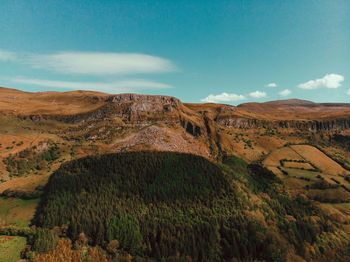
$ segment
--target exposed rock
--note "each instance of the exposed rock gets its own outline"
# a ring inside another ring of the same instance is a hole
[[[286,121],[278,120],[274,120],[270,121],[266,120],[253,119],[237,117],[227,117],[223,118],[218,118],[217,123],[224,126],[244,129],[249,128],[269,127],[270,128],[293,128],[301,130],[307,130],[315,132],[322,131],[338,131],[350,128],[350,118],[331,119],[319,120],[284,120]]]
[[[119,139],[113,142],[113,147],[118,151],[131,151],[135,150],[146,149],[162,151],[172,151],[176,152],[178,151],[200,155],[205,157],[209,157],[209,153],[206,147],[204,146],[192,136],[183,132],[185,131],[180,132],[164,126],[157,126],[154,125],[147,127],[136,133],[133,133],[123,139]]]
[[[109,102],[120,104],[131,102],[133,103],[133,109],[139,111],[152,111],[150,112],[159,111],[163,111],[165,106],[169,111],[173,108],[178,108],[182,104],[179,99],[169,96],[151,95],[129,94],[121,94],[117,95],[111,96],[106,100]]]

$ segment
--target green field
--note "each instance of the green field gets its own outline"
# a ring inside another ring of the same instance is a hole
[[[26,239],[23,237],[2,236],[0,236],[0,237],[0,262],[17,262],[20,258],[20,253],[25,247],[26,243]]]
[[[319,175],[322,175],[322,173],[318,172],[314,172],[309,170],[305,170],[292,168],[283,168],[289,175],[293,177],[293,176],[297,178],[305,178],[309,179],[313,181],[317,181],[320,179],[316,177]]]
[[[31,200],[25,200],[14,198],[4,198],[0,197],[0,225],[4,226],[10,225],[22,227],[28,226],[34,214],[38,201],[37,199]]]

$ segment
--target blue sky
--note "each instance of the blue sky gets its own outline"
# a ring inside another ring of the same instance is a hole
[[[28,91],[87,89],[114,93],[129,92],[173,95],[187,102],[209,101],[236,104],[244,102],[294,98],[306,99],[321,102],[350,102],[350,2],[346,0],[250,1],[165,1],[86,1],[1,0],[0,9],[0,86],[13,87]]]

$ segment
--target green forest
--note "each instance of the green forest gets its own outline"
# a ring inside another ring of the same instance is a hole
[[[243,161],[235,157],[227,157],[220,166],[201,157],[187,154],[152,152],[130,152],[125,153],[88,157],[65,164],[51,176],[34,219],[33,223],[37,226],[49,229],[56,227],[65,228],[64,233],[73,240],[78,240],[82,232],[90,245],[97,245],[108,250],[113,241],[117,241],[119,250],[141,259],[188,261],[231,261],[235,259],[241,261],[263,260],[268,261],[285,261],[287,257],[287,250],[292,247],[297,254],[303,257],[307,255],[307,247],[314,245],[319,256],[327,252],[327,248],[317,243],[326,236],[334,234],[338,231],[337,225],[331,222],[308,200],[300,196],[293,199],[289,196],[280,180],[273,173],[258,165],[248,165]],[[251,195],[263,195],[264,202],[259,211],[249,200]],[[255,217],[246,212],[262,212],[269,224],[264,223]],[[46,237],[47,245],[40,241],[40,246],[52,247],[52,238],[57,242],[55,237]],[[344,251],[339,256],[349,256]]]

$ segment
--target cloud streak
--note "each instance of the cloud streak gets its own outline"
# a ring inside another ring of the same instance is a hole
[[[93,75],[97,76],[110,75],[120,75],[143,74],[159,73],[172,72],[177,70],[175,64],[169,60],[164,58],[147,54],[137,53],[98,52],[59,52],[48,54],[24,53],[16,53],[4,50],[0,50],[0,61],[11,61],[21,64],[28,65],[33,68],[46,70],[62,74]]]
[[[9,51],[3,50],[0,49],[0,61],[12,61],[16,60],[17,57],[15,53]]]
[[[298,88],[308,90],[312,90],[320,88],[323,88],[336,89],[341,86],[341,85],[345,78],[344,77],[344,76],[337,74],[326,74],[325,76],[321,78],[308,81],[304,83],[299,84],[298,87]]]
[[[28,53],[17,53],[0,49],[0,62],[11,62],[37,69],[49,71],[60,74],[78,75],[82,77],[86,76],[107,77],[110,79],[114,76],[118,78],[117,80],[90,82],[81,82],[39,79],[20,77],[9,79],[11,82],[29,85],[51,88],[81,89],[90,90],[97,90],[107,92],[130,92],[142,90],[150,90],[172,88],[168,84],[145,79],[134,78],[126,79],[125,76],[141,74],[152,74],[170,72],[176,71],[177,69],[174,63],[162,57],[139,53],[96,52],[56,52],[48,54]]]
[[[101,91],[114,93],[119,92],[129,92],[133,91],[163,89],[171,88],[171,86],[167,84],[153,81],[149,80],[139,79],[125,80],[110,82],[84,82],[64,81],[54,80],[40,79],[20,78],[16,78],[11,80],[12,82],[17,83],[36,86],[42,86],[48,88],[63,88],[75,90],[97,90]]]
[[[92,52],[61,52],[47,55],[31,55],[25,58],[23,62],[35,68],[43,69],[65,74],[76,74],[99,75],[116,75],[156,73],[161,73],[175,71],[177,67],[170,61],[160,57],[137,53],[114,53]]]

